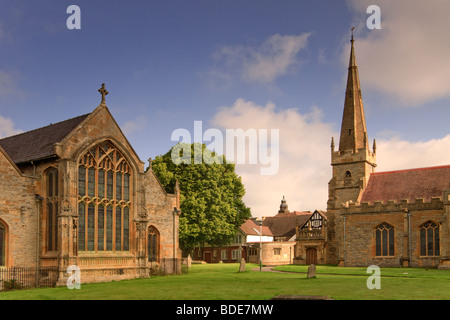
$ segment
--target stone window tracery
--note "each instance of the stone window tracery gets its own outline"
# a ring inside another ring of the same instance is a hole
[[[0,220],[0,266],[6,266],[6,227]]]
[[[46,184],[46,250],[49,252],[56,251],[58,244],[58,229],[59,199],[59,189],[58,170],[55,168],[50,168],[45,172]]]
[[[395,254],[394,228],[390,225],[386,223],[382,223],[382,224],[378,226],[375,230],[376,250],[376,256],[394,256]]]
[[[159,234],[158,230],[154,227],[150,226],[148,230],[148,244],[147,242],[148,250],[148,261],[151,262],[158,262],[159,260]]]
[[[420,256],[440,256],[440,251],[439,238],[440,240],[439,231],[439,225],[436,224],[430,221],[428,221],[420,227]]]
[[[130,226],[132,175],[132,170],[126,159],[111,142],[106,141],[92,148],[80,158],[78,170],[78,210],[79,214],[78,237],[78,247],[80,251],[129,251],[130,231]]]

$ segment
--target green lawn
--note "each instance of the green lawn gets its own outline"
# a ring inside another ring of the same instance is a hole
[[[126,280],[122,281],[96,284],[82,284],[80,290],[70,290],[65,287],[0,292],[0,300],[12,299],[31,300],[37,299],[44,300],[130,300],[266,300],[278,295],[325,295],[337,300],[344,299],[348,300],[411,299],[450,299],[450,270],[394,268],[381,268],[381,289],[369,290],[365,284],[370,274],[366,274],[366,268],[341,268],[330,266],[317,266],[317,277],[313,279],[306,279],[307,266],[283,266],[276,269],[292,272],[281,273],[250,271],[259,265],[247,264],[247,271],[243,273],[238,273],[239,264],[204,264],[202,265],[193,265],[188,274],[169,276],[157,276],[147,279]]]

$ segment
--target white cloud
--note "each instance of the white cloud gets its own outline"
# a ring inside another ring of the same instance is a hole
[[[147,123],[147,121],[146,117],[141,115],[136,118],[136,119],[128,121],[123,125],[121,126],[122,132],[123,132],[126,137],[134,132],[140,131],[144,129]]]
[[[394,138],[387,140],[377,140],[377,161],[378,165],[377,170],[378,172],[382,171],[399,170],[442,165],[446,165],[450,164],[450,134],[440,139],[434,139],[427,141],[412,142],[403,140],[398,138]]]
[[[355,13],[355,20],[359,30],[365,32],[356,32],[356,45],[357,62],[360,68],[360,76],[365,89],[374,89],[397,99],[398,103],[415,106],[423,104],[437,99],[450,97],[450,65],[449,61],[450,51],[450,43],[447,39],[450,32],[450,25],[448,21],[448,15],[450,11],[450,0],[432,0],[428,1],[416,0],[402,1],[380,0],[376,1],[368,0],[348,0],[350,7]],[[381,10],[381,30],[367,30],[366,21],[370,15],[366,14],[367,6],[377,4]],[[349,46],[346,45],[343,57],[347,64]]]
[[[236,165],[236,172],[241,176],[246,189],[246,195],[244,199],[247,205],[251,207],[253,216],[269,216],[277,214],[282,196],[286,196],[290,210],[303,210],[326,209],[327,195],[327,184],[331,177],[330,154],[330,147],[331,137],[337,135],[332,129],[332,125],[322,122],[322,111],[316,107],[312,107],[308,113],[300,113],[298,109],[279,110],[273,103],[268,103],[264,106],[257,105],[252,102],[239,99],[231,107],[222,107],[212,120],[212,124],[218,128],[225,129],[279,129],[279,172],[275,175],[260,175],[260,165]]]
[[[21,133],[21,131],[17,129],[15,129],[15,125],[11,119],[7,118],[4,117],[0,115],[0,138],[2,138],[10,136]]]
[[[330,147],[331,137],[335,137],[337,146],[339,137],[338,133],[333,131],[333,125],[322,121],[322,111],[316,107],[312,107],[308,113],[302,113],[297,109],[278,109],[272,102],[262,106],[239,98],[232,106],[222,107],[212,120],[211,124],[217,128],[223,129],[279,129],[280,137],[279,169],[278,174],[270,176],[261,175],[259,165],[236,165],[236,172],[241,176],[246,190],[245,203],[251,207],[253,216],[274,216],[277,212],[283,195],[286,197],[290,210],[304,210],[325,209],[328,197],[328,183],[332,176]],[[377,172],[443,165],[450,163],[450,134],[443,138],[417,142],[410,142],[398,137],[377,140]]]
[[[219,66],[209,72],[210,77],[215,78],[220,81],[227,80],[226,84],[230,84],[230,78],[236,78],[251,83],[261,83],[265,84],[273,82],[279,77],[284,75],[290,72],[294,72],[300,64],[298,57],[298,53],[307,46],[307,43],[310,33],[306,33],[299,35],[282,35],[276,34],[270,37],[259,47],[245,46],[223,46],[212,55]]]

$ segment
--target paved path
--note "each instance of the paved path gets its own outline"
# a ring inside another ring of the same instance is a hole
[[[297,272],[282,271],[276,270],[272,270],[277,266],[266,266],[261,268],[261,271],[265,272],[269,272],[286,273],[299,273]],[[260,271],[260,267],[255,267],[257,268],[253,268],[252,271]]]

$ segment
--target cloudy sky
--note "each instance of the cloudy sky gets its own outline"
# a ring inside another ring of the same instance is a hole
[[[318,1],[296,0],[174,0],[126,1],[0,0],[0,138],[91,112],[100,102],[99,87],[104,81],[108,90],[107,105],[142,160],[166,153],[176,142],[171,140],[172,133],[181,127],[194,134],[194,121],[202,121],[203,131],[213,127],[225,133],[226,129],[279,130],[279,164],[277,175],[261,175],[260,164],[237,165],[237,172],[241,175],[247,191],[245,200],[255,217],[275,215],[284,194],[291,210],[326,209],[328,181],[331,177],[330,154],[331,136],[338,140],[342,114],[349,53],[350,28],[355,27],[355,46],[360,75],[369,139],[377,139],[377,170],[382,171],[450,164],[450,137],[447,121],[450,117],[450,25],[448,21],[450,1],[446,0],[369,0],[322,0]],[[71,16],[65,10],[75,3],[81,10],[81,29],[68,30],[66,21]],[[372,16],[366,12],[369,5],[378,5],[381,11],[381,30],[367,28],[367,20]]]

